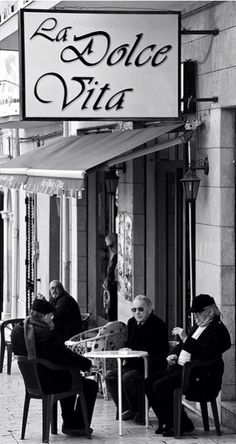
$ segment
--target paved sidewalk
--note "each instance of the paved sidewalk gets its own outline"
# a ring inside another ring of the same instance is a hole
[[[99,396],[96,402],[92,425],[94,431],[92,435],[92,444],[141,444],[158,443],[165,444],[179,443],[183,440],[185,444],[216,444],[214,443],[228,444],[236,442],[236,432],[226,428],[222,428],[223,433],[221,437],[216,436],[214,427],[211,423],[211,431],[207,433],[203,431],[201,419],[197,414],[191,413],[190,415],[196,427],[194,432],[190,435],[186,435],[179,440],[172,438],[164,438],[162,435],[158,436],[154,434],[157,423],[154,415],[150,411],[150,428],[146,430],[144,426],[137,425],[133,421],[123,422],[123,435],[120,437],[118,433],[118,421],[115,420],[115,408],[112,400],[105,401]],[[15,361],[13,361],[12,374],[8,376],[6,373],[6,367],[0,377],[0,385],[1,389],[0,400],[1,410],[0,433],[0,444],[14,444],[18,443],[41,444],[41,425],[42,421],[41,412],[41,402],[37,400],[31,400],[25,439],[24,441],[20,440],[20,435],[22,416],[22,412],[24,397],[24,387],[22,379]],[[50,435],[50,443],[57,444],[65,443],[68,444],[77,443],[86,444],[90,441],[85,437],[70,437],[61,433],[61,419],[59,413],[58,435]]]

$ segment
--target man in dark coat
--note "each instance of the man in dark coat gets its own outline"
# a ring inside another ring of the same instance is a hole
[[[116,233],[111,233],[105,237],[105,242],[107,247],[109,251],[109,261],[107,269],[106,277],[103,284],[104,289],[109,291],[109,301],[107,309],[106,307],[107,321],[113,321],[117,320],[117,282],[116,278],[117,256],[117,237]]]
[[[76,300],[66,292],[62,284],[58,280],[53,280],[50,284],[50,288],[49,288],[51,296],[49,302],[55,307],[54,320],[55,329],[60,336],[65,341],[69,339],[82,331],[82,323],[80,309],[78,304]]]
[[[67,349],[60,337],[54,329],[53,318],[56,309],[44,298],[40,299],[36,298],[33,303],[30,316],[26,318],[24,322],[17,324],[13,330],[11,339],[13,351],[16,355],[25,355],[31,358],[36,357],[46,359],[56,364],[69,366],[77,368],[79,373],[81,371],[85,372],[89,370],[91,366],[90,360]],[[62,432],[71,435],[81,436],[86,435],[81,407],[79,400],[76,403],[76,395],[60,400],[63,420]],[[55,393],[70,390],[71,384],[71,374],[67,371],[55,371],[39,365],[39,375],[43,390],[47,393]],[[88,411],[89,423],[91,420],[98,388],[96,382],[87,378],[83,378],[83,387]]]
[[[179,336],[181,341],[179,346],[175,348],[172,354],[167,357],[168,366],[167,370],[158,372],[145,380],[145,389],[149,402],[155,413],[159,421],[159,426],[155,433],[161,433],[165,436],[173,436],[173,398],[174,390],[181,385],[183,365],[187,362],[196,360],[207,361],[215,358],[219,358],[214,366],[214,371],[210,381],[207,384],[206,390],[216,397],[221,387],[221,383],[224,366],[222,358],[222,354],[230,348],[231,344],[229,332],[220,319],[220,313],[215,303],[214,298],[207,294],[200,294],[193,299],[193,303],[190,310],[194,315],[196,325],[191,329],[188,336],[180,326],[173,329],[172,333]],[[182,433],[194,431],[194,426],[192,422],[188,417],[184,409],[182,411]],[[189,391],[200,390],[195,387],[189,387]]]
[[[128,335],[126,347],[135,350],[148,351],[148,367],[149,375],[161,368],[166,368],[166,357],[168,353],[168,336],[166,324],[158,317],[154,314],[150,299],[143,295],[139,295],[134,299],[132,309],[133,317],[128,320]],[[135,422],[142,425],[145,424],[144,415],[144,366],[143,359],[135,358],[128,358],[122,369],[122,420],[128,420],[135,419]],[[117,371],[112,370],[106,374],[106,381],[109,391],[116,405],[118,405]]]

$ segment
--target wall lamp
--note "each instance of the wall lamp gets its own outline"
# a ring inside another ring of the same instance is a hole
[[[191,163],[183,179],[179,180],[182,182],[185,200],[188,202],[192,203],[192,202],[196,201],[200,183],[200,179],[199,178],[195,172],[197,170],[203,170],[205,175],[208,175],[209,171],[209,165],[208,156],[205,156],[205,159],[200,159],[194,164]]]
[[[105,179],[106,189],[109,195],[115,195],[119,180],[119,176],[116,173],[116,171],[114,167],[111,167],[105,174]]]
[[[121,170],[122,170],[124,174],[126,171],[126,167],[125,163],[122,163],[122,165],[117,167],[118,166],[114,166],[110,167],[108,171],[106,171],[105,176],[105,180],[107,192],[111,195],[115,195],[116,193],[117,188],[119,180],[119,176],[118,176],[116,171]]]

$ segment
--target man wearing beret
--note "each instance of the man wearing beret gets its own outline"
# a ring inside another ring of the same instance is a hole
[[[50,284],[49,288],[51,296],[49,302],[55,307],[54,318],[54,323],[55,329],[60,336],[65,341],[69,339],[82,331],[82,322],[80,310],[79,306],[76,300],[70,295],[66,292],[61,282],[57,280],[52,280]]]
[[[65,365],[78,368],[78,371],[89,371],[92,362],[88,359],[75,353],[66,347],[60,337],[55,330],[53,320],[55,309],[45,298],[36,298],[33,303],[30,316],[26,318],[24,322],[17,324],[14,328],[12,334],[12,344],[13,352],[18,355],[28,355],[29,358],[39,358],[46,359],[58,365]],[[78,436],[86,435],[80,403],[75,396],[71,396],[60,401],[63,421],[62,432],[66,434]],[[65,370],[61,371],[55,371],[39,365],[39,375],[43,390],[47,393],[53,393],[70,390],[71,385],[71,378],[70,373]],[[89,423],[91,420],[98,388],[96,382],[87,378],[83,378],[83,387],[87,406]]]
[[[195,326],[191,328],[188,336],[183,329],[179,327],[175,327],[172,332],[174,335],[178,335],[180,339],[180,343],[174,350],[172,354],[167,357],[168,369],[157,373],[151,376],[145,380],[145,389],[149,402],[159,421],[159,426],[155,433],[161,433],[165,436],[173,436],[173,398],[174,390],[181,385],[183,365],[187,362],[196,360],[205,361],[218,358],[217,362],[214,366],[214,374],[207,389],[211,393],[217,394],[220,390],[222,377],[224,366],[222,358],[222,354],[231,347],[230,335],[226,327],[222,322],[220,318],[220,312],[215,302],[214,298],[207,294],[200,294],[194,298],[190,312],[194,314]],[[194,426],[192,422],[188,417],[184,409],[182,411],[182,421],[181,425],[182,433],[186,432],[190,432],[194,430]],[[198,390],[193,385],[189,390]]]

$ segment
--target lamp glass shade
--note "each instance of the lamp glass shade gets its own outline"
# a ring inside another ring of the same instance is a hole
[[[106,188],[108,193],[115,196],[117,187],[118,186],[119,178],[115,171],[113,170],[106,172],[105,178]]]
[[[190,168],[186,173],[184,177],[181,181],[183,186],[184,196],[186,201],[188,202],[192,202],[196,200],[200,183],[200,180],[193,169]]]

